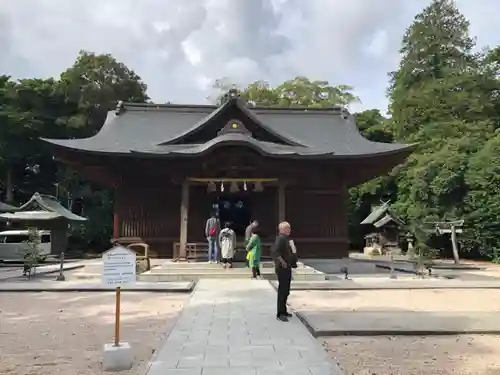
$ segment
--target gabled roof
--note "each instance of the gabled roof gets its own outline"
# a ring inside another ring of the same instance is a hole
[[[19,210],[19,208],[8,204],[6,203],[0,202],[0,213],[7,212],[14,212],[18,210]]]
[[[373,156],[405,152],[409,153],[414,145],[372,142],[362,137],[356,126],[354,117],[342,108],[313,109],[309,108],[249,108],[240,98],[232,98],[220,107],[205,105],[181,105],[123,104],[115,111],[109,112],[104,125],[97,135],[84,139],[68,139],[64,140],[44,139],[45,141],[63,148],[93,153],[133,156],[190,156],[203,154],[220,145],[235,144],[251,147],[265,155],[283,157],[307,157],[336,158]],[[267,142],[257,139],[251,134],[222,134],[201,143],[183,143],[187,138],[209,126],[217,125],[222,129],[226,123],[216,123],[220,115],[236,108],[276,141]]]
[[[19,217],[25,217],[28,212],[45,212],[48,214],[30,214],[34,218],[39,218],[39,220],[47,219],[47,220],[59,218],[64,218],[70,221],[86,221],[87,219],[73,213],[62,205],[55,197],[35,193],[28,201],[19,208],[19,212],[10,215],[15,216],[17,213]]]
[[[20,211],[18,212],[8,213],[4,213],[0,214],[0,218],[13,221],[45,221],[58,219],[62,216],[54,212],[44,211]]]
[[[211,124],[211,121],[215,119],[233,106],[251,119],[256,124],[278,140],[286,144],[293,145],[301,145],[300,143],[274,130],[273,128],[269,127],[264,123],[253,113],[248,108],[245,102],[239,98],[235,98],[227,101],[191,127],[192,128],[187,129],[182,133],[175,137],[159,143],[159,145],[178,144],[182,143],[182,141],[191,135],[202,130]]]
[[[396,215],[391,211],[390,206],[388,202],[383,202],[383,204],[373,209],[373,210],[361,223],[362,225],[367,224],[372,224],[374,227],[379,228],[383,226],[392,221],[399,225],[404,225],[404,222]]]
[[[377,220],[384,214],[386,213],[389,208],[389,204],[385,201],[383,204],[373,209],[371,213],[360,223],[363,224],[372,224]]]

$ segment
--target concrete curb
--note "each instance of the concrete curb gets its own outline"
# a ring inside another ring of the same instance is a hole
[[[52,274],[60,272],[59,268],[47,271],[37,271],[35,276],[32,277],[31,280],[35,280],[37,276],[46,275]],[[63,271],[69,271],[83,268],[86,266],[81,264],[79,265],[71,265],[64,267]],[[20,275],[22,276],[17,275],[19,276],[12,276],[3,278],[2,279],[0,275],[0,282],[8,280],[25,278],[25,276]]]
[[[417,275],[417,272],[413,270],[408,269],[399,267],[393,267],[394,271],[408,274]],[[430,274],[432,275],[426,275],[426,277],[432,279],[432,278],[437,279],[453,279],[453,277],[444,276],[440,275],[436,275]],[[389,270],[391,269],[391,265],[379,264],[375,264],[375,267],[378,268]],[[435,267],[430,269],[435,270]]]
[[[435,270],[445,270],[468,271],[474,271],[483,270],[486,268],[480,266],[470,265],[462,264],[464,265],[442,264],[434,264],[431,268]],[[389,269],[392,261],[388,259],[365,259],[354,257],[349,257],[349,259],[357,262],[374,263],[378,266],[379,265],[383,265],[387,264]],[[409,260],[405,259],[396,259],[395,262],[398,263],[404,263],[413,264],[413,262]]]
[[[53,292],[57,293],[74,292],[112,292],[116,289],[108,287],[103,287],[92,285],[87,286],[83,285],[71,286],[72,285],[65,286],[63,282],[59,282],[63,284],[57,286],[51,285],[43,286],[45,285],[32,286],[28,285],[24,286],[9,287],[9,283],[0,284],[0,293],[13,292],[21,293],[30,292]],[[195,281],[190,283],[189,287],[174,287],[166,285],[163,287],[157,287],[153,288],[149,286],[129,287],[122,287],[121,292],[139,292],[162,293],[183,293],[188,294],[192,292],[196,285]]]
[[[314,338],[342,336],[447,336],[472,334],[475,335],[500,335],[500,330],[452,330],[417,330],[419,329],[411,330],[379,330],[375,329],[371,330],[326,330],[316,329],[307,319],[304,315],[297,311],[294,312],[300,321],[301,321]]]
[[[460,285],[456,284],[452,285],[445,284],[447,283],[431,285],[409,285],[405,282],[401,284],[385,285],[382,283],[373,283],[373,285],[364,285],[356,284],[356,281],[351,280],[349,281],[353,284],[349,285],[344,281],[332,281],[330,285],[322,285],[320,284],[316,286],[312,285],[305,286],[292,283],[291,286],[291,291],[353,291],[357,290],[361,291],[378,290],[421,290],[444,289],[500,289],[500,280],[497,285],[492,285],[482,284],[479,282],[475,285],[472,283],[468,285]],[[269,282],[274,290],[277,291],[277,286],[275,281],[269,280]],[[394,282],[399,283],[396,279]],[[312,284],[315,282],[307,282]]]

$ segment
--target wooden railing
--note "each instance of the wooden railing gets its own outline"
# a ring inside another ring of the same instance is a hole
[[[186,244],[186,258],[189,260],[193,260],[208,259],[208,242],[190,242]],[[273,243],[274,242],[262,242],[262,252],[261,256],[267,259],[270,255],[270,249]],[[180,257],[180,243],[176,241],[173,245],[173,259],[177,261]],[[237,242],[235,248],[235,253],[241,253],[246,252],[244,242]]]

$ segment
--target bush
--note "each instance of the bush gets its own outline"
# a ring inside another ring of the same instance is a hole
[[[36,272],[36,268],[39,264],[44,262],[46,260],[47,256],[41,253],[40,244],[40,239],[39,234],[37,228],[29,228],[29,239],[25,242],[28,246],[22,250],[22,256],[24,260],[24,275],[28,274],[28,277],[31,277],[32,270],[34,275]]]

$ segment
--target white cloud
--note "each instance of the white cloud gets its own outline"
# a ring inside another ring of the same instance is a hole
[[[371,56],[380,59],[387,55],[388,51],[388,36],[386,30],[377,30],[371,39],[364,52],[369,56]]]
[[[3,2],[0,10],[0,72],[19,77],[42,77],[55,76],[72,64],[80,49],[110,53],[136,71],[149,86],[149,93],[154,100],[190,103],[202,103],[211,92],[209,83],[218,78],[227,77],[237,83],[246,83],[259,78],[275,83],[299,75],[352,85],[363,102],[354,108],[386,107],[387,103],[385,96],[387,73],[395,68],[399,57],[398,50],[402,35],[415,16],[430,0],[349,0],[192,0],[108,0],[104,1],[90,0],[18,0]],[[500,25],[493,16],[500,12],[500,3],[496,0],[456,0],[460,9],[471,22],[472,33],[478,36],[479,45],[500,43]]]

